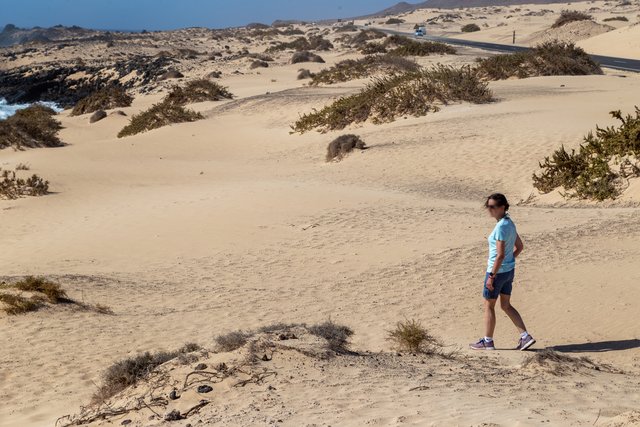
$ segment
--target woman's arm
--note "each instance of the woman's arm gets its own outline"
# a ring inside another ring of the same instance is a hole
[[[505,258],[505,253],[506,241],[496,241],[496,246],[497,254],[493,266],[491,270],[491,274],[487,280],[486,283],[487,288],[491,291],[494,289],[493,284],[495,276],[499,271],[502,264]]]
[[[515,243],[514,258],[517,258],[518,256],[522,251],[524,247],[523,243],[518,233],[516,239]]]

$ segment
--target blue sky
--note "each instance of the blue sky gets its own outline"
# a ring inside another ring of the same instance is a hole
[[[64,25],[77,25],[89,28],[135,30],[146,29],[150,30],[179,28],[193,26],[216,27],[238,26],[253,22],[271,23],[274,19],[297,19],[308,20],[354,16],[378,11],[394,4],[398,0],[10,0],[3,0],[0,15],[0,26],[9,23],[22,27]]]

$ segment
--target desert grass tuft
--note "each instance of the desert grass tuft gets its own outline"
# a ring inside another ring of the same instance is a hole
[[[18,315],[33,311],[36,311],[43,306],[43,299],[34,296],[30,297],[8,293],[0,292],[0,303],[4,303],[0,308],[8,314],[11,315]]]
[[[328,349],[340,354],[345,354],[350,353],[350,338],[354,333],[352,329],[344,325],[336,324],[331,320],[308,327],[308,331],[313,335],[323,338],[327,341],[327,347]]]
[[[28,276],[23,279],[14,283],[12,287],[21,291],[39,293],[44,295],[50,303],[55,304],[70,301],[66,293],[62,288],[60,284],[46,279],[47,278],[41,277]]]
[[[413,319],[402,321],[397,323],[394,329],[388,331],[387,339],[391,342],[396,350],[401,351],[406,351],[411,353],[434,354],[440,354],[441,345],[438,340],[429,333],[427,329],[423,327],[419,321]]]
[[[218,351],[225,352],[229,352],[234,351],[242,347],[247,343],[249,338],[253,335],[251,332],[239,331],[235,331],[222,335],[217,336],[215,339]]]
[[[102,384],[93,396],[92,401],[95,405],[103,402],[130,386],[134,385],[139,381],[145,378],[159,366],[171,360],[182,357],[190,353],[202,349],[196,344],[188,344],[178,350],[170,352],[163,351],[154,353],[146,352],[142,354],[124,359],[117,362],[112,365],[104,372],[103,377]],[[185,358],[181,363],[188,363],[193,359],[189,358]]]

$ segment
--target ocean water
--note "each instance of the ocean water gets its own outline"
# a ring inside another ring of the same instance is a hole
[[[0,120],[4,120],[14,114],[17,110],[26,108],[31,104],[8,104],[4,98],[0,98]],[[41,102],[41,104],[45,105],[53,109],[57,112],[63,111],[54,102]]]

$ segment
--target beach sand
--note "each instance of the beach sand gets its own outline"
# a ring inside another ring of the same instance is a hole
[[[190,341],[212,349],[215,335],[282,322],[318,323],[329,319],[352,327],[354,351],[385,352],[383,368],[340,359],[315,365],[299,355],[275,360],[279,373],[277,399],[286,410],[266,403],[263,385],[230,390],[227,401],[216,401],[217,414],[202,412],[220,425],[264,425],[281,418],[281,425],[592,425],[633,425],[640,400],[640,267],[639,187],[636,183],[614,204],[566,201],[557,194],[540,196],[530,183],[539,161],[562,144],[574,149],[589,130],[615,123],[608,111],[632,112],[640,91],[640,75],[608,70],[603,76],[543,77],[489,83],[498,101],[487,105],[454,104],[426,117],[401,119],[391,124],[354,126],[343,132],[291,134],[289,126],[300,116],[364,85],[364,80],[311,89],[295,78],[300,65],[287,65],[285,60],[267,69],[222,77],[236,100],[191,105],[207,117],[199,122],[175,125],[127,138],[115,138],[129,118],[113,114],[93,125],[86,116],[61,115],[63,148],[0,152],[0,167],[25,163],[51,183],[52,195],[0,202],[2,221],[0,264],[3,276],[44,275],[60,282],[73,299],[112,307],[113,316],[56,307],[21,316],[0,315],[0,426],[44,426],[88,403],[109,364],[140,352],[175,349]],[[499,313],[495,355],[468,355],[467,344],[481,336],[482,282],[486,261],[486,238],[494,225],[481,207],[487,194],[497,191],[506,193],[526,250],[518,262],[513,300],[538,342],[535,348],[551,347],[571,356],[584,356],[623,373],[581,371],[558,377],[544,372],[523,383],[517,376],[526,354],[514,351],[518,336],[505,314]],[[386,339],[388,329],[407,317],[418,319],[443,343],[471,358],[467,364],[416,358],[398,361]],[[370,148],[335,163],[324,162],[327,143],[342,133],[358,133]],[[423,58],[420,63],[471,63],[481,51],[462,49],[459,56]],[[160,99],[160,93],[137,97],[132,107],[122,109],[130,116]],[[322,55],[330,64],[354,54],[338,50]],[[594,38],[593,49],[603,45],[620,30]],[[498,370],[483,371],[486,366],[505,368],[504,378]],[[281,381],[296,374],[300,380]]]

